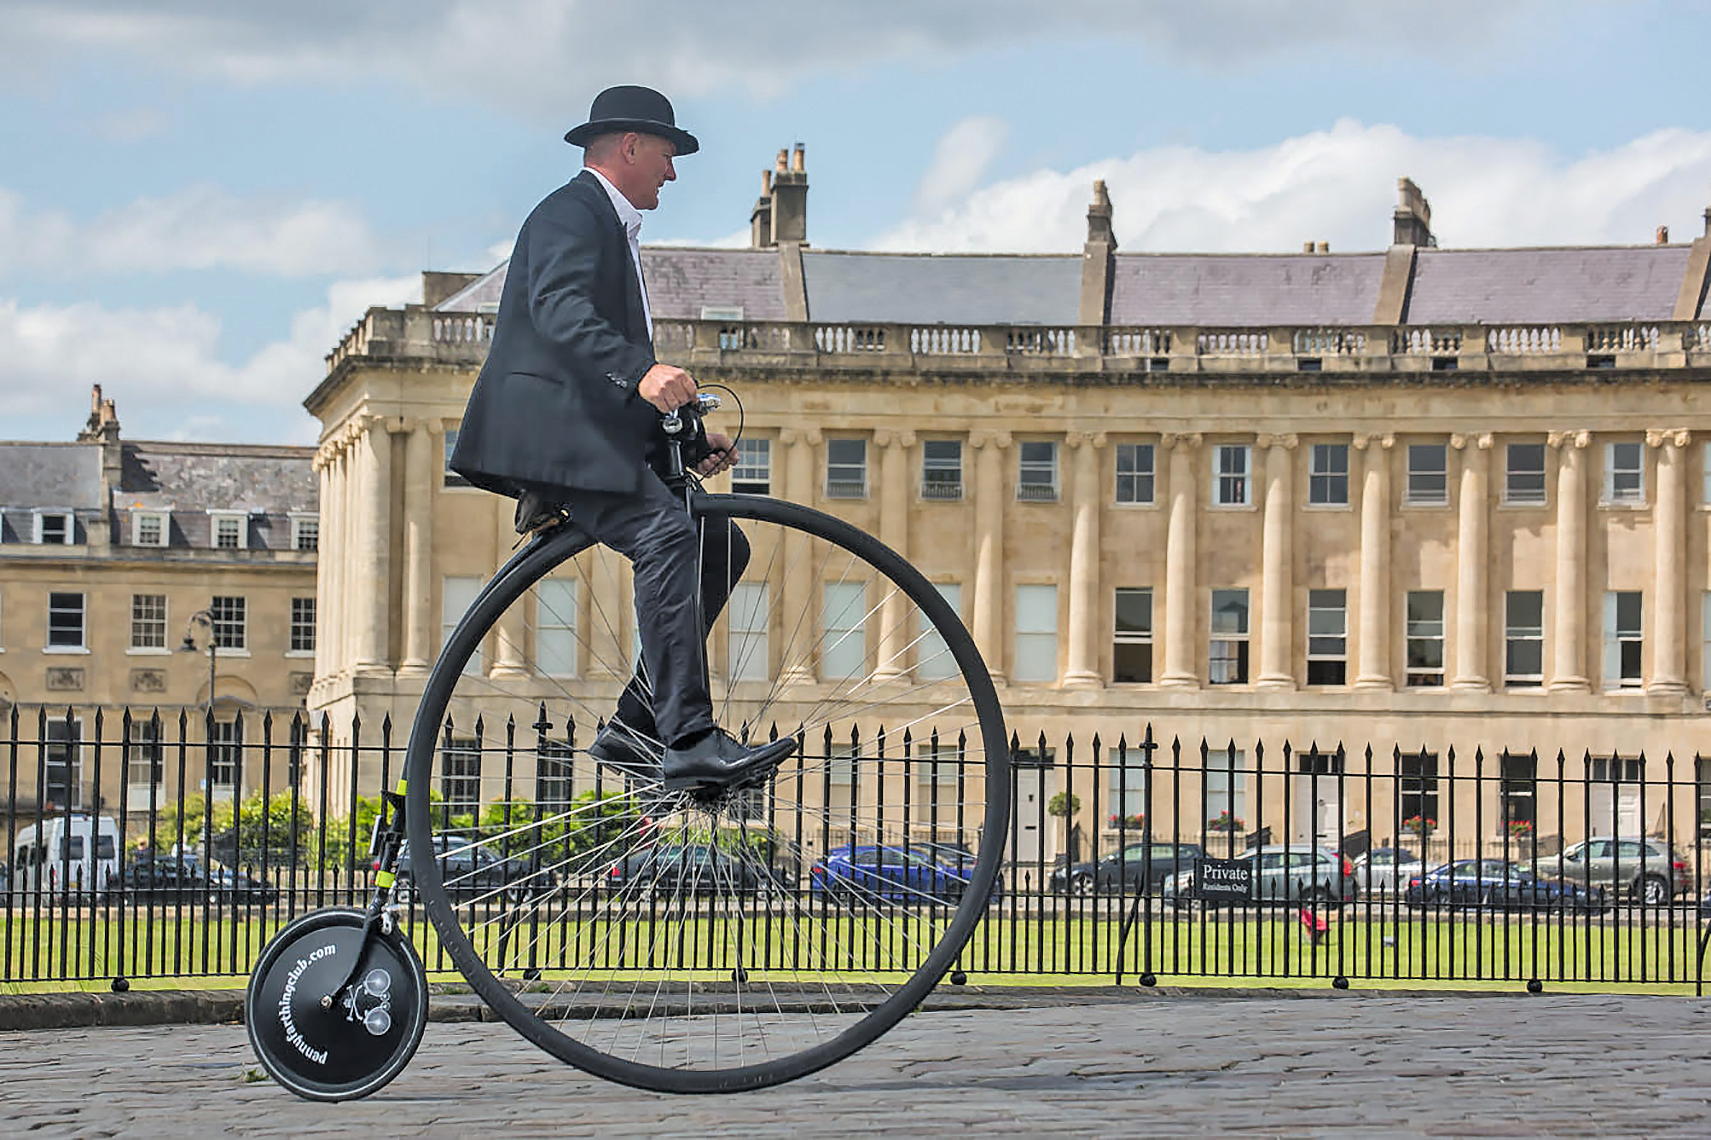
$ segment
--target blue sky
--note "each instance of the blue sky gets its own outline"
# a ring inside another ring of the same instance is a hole
[[[1383,247],[1397,176],[1412,175],[1430,197],[1445,246],[1648,242],[1659,223],[1691,241],[1711,200],[1711,137],[1702,76],[1711,9],[1691,2],[1255,0],[866,3],[589,3],[584,0],[303,0],[289,7],[190,0],[0,0],[0,416],[0,438],[69,438],[86,412],[89,384],[102,382],[131,436],[310,442],[317,428],[299,402],[321,377],[321,356],[366,305],[406,300],[420,268],[489,269],[534,201],[575,171],[580,153],[558,141],[607,82],[642,82],[665,89],[703,143],[644,230],[645,241],[737,240],[773,152],[800,139],[808,146],[811,242],[833,248],[1069,250],[1078,246],[1091,179],[1109,180],[1124,249],[1289,250],[1312,238],[1344,250]]]

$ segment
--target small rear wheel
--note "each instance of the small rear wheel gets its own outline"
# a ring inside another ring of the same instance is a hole
[[[337,908],[311,912],[285,927],[265,948],[253,972],[245,1001],[245,1022],[252,1047],[268,1075],[300,1098],[318,1101],[341,1101],[362,1098],[385,1086],[407,1065],[420,1043],[427,1018],[428,991],[424,969],[410,942],[397,930],[376,933],[363,948],[364,913],[353,909]],[[358,953],[363,954],[357,979],[342,999],[324,1007],[322,999],[344,982]]]

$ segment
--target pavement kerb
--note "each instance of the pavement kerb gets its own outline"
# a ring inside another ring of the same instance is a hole
[[[70,992],[0,996],[0,1031],[126,1026],[242,1023],[244,990],[136,991],[124,993]],[[1134,986],[996,987],[968,986],[942,989],[929,996],[920,1008],[926,1012],[952,1010],[1009,1010],[1068,1005],[1102,1005],[1177,999],[1212,1001],[1253,999],[1358,1000],[1364,997],[1485,998],[1517,995],[1512,991],[1482,990],[1336,990],[1253,987],[1209,988],[1167,986],[1145,987]],[[464,992],[446,992],[436,985],[430,1000],[430,1020],[438,1022],[497,1021],[497,1017],[477,996]],[[713,1003],[698,998],[698,1008],[713,1013]]]

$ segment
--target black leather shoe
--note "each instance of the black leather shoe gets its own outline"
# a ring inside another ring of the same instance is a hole
[[[795,751],[796,743],[792,737],[754,745],[743,745],[722,730],[715,729],[690,746],[666,748],[663,761],[663,786],[666,791],[742,787],[762,781],[785,759]]]
[[[533,491],[525,491],[518,497],[514,520],[515,531],[520,535],[526,535],[553,527],[564,521],[568,516],[564,506]]]
[[[645,777],[657,777],[660,772],[660,747],[649,739],[628,730],[616,723],[607,723],[587,746],[587,754],[596,761],[635,775]]]

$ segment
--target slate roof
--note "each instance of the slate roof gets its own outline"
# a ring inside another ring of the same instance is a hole
[[[863,321],[968,324],[1074,324],[1078,320],[1081,255],[963,255],[852,253],[803,251],[803,264],[810,319],[832,323]]]
[[[1196,325],[1209,326],[1370,324],[1378,297],[1385,261],[1384,253],[1331,254],[1223,255],[1199,254],[1117,254],[1113,274],[1110,324],[1117,325]]]
[[[121,481],[113,505],[116,509],[171,509],[180,511],[237,510],[283,515],[295,512],[314,513],[318,502],[318,479],[312,469],[313,448],[252,445],[127,441],[122,443]]]
[[[1670,320],[1691,250],[1681,245],[1419,251],[1404,320],[1410,324]],[[1377,305],[1386,255],[1379,251],[1335,254],[1118,253],[1114,262],[1110,322],[1115,325],[1245,326],[1370,324]],[[810,320],[830,323],[1073,324],[1078,320],[1081,255],[911,254],[807,250],[802,254]],[[642,256],[655,318],[696,319],[707,306],[740,307],[748,320],[783,320],[785,315],[778,251],[644,246]],[[503,264],[435,307],[464,313],[496,306],[507,269]],[[1700,317],[1711,316],[1711,298],[1706,298]]]
[[[101,455],[98,447],[91,444],[52,442],[0,442],[0,508],[50,508],[98,510],[107,506],[102,500]]]
[[[1410,323],[1451,323],[1460,321],[1532,323],[1670,318],[1687,268],[1689,246],[1649,246],[1460,250],[1426,249],[1419,251],[1405,320]]]

